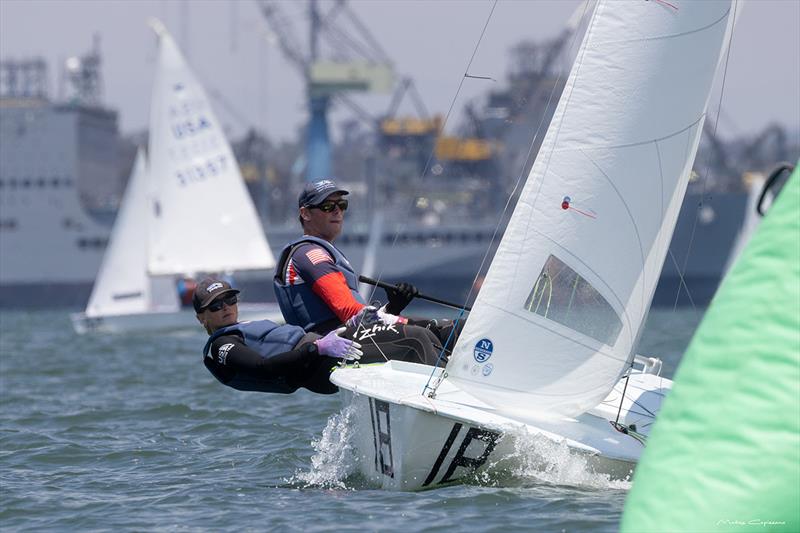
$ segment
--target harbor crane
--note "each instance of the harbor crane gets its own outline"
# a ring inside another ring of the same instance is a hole
[[[300,72],[304,80],[307,95],[309,118],[306,134],[306,180],[310,182],[331,174],[331,151],[327,116],[333,97],[345,92],[360,91],[389,92],[393,83],[393,74],[391,61],[363,23],[344,0],[336,0],[324,10],[319,0],[308,0],[307,9],[309,24],[309,39],[306,51],[292,30],[291,18],[286,15],[283,9],[287,4],[272,0],[259,0],[258,4],[262,15],[276,38],[279,47],[285,56]]]

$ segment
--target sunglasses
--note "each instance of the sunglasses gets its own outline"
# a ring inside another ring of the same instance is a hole
[[[215,312],[219,311],[223,308],[223,304],[230,306],[237,304],[238,300],[238,295],[234,294],[224,298],[218,298],[208,305],[205,309],[211,312]]]
[[[337,201],[327,201],[315,206],[307,206],[313,209],[318,209],[325,213],[329,213],[334,211],[337,206],[341,211],[346,211],[348,207],[348,200],[344,199],[341,199]]]

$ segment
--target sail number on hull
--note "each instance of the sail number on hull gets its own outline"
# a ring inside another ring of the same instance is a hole
[[[467,474],[475,471],[485,464],[501,436],[499,432],[468,426],[459,445],[455,454],[450,461],[441,478],[435,481],[442,471],[442,467],[458,437],[462,432],[463,424],[456,422],[453,426],[437,456],[431,469],[422,486],[424,487],[451,482]],[[395,474],[391,442],[390,403],[372,398],[369,398],[375,450],[375,467],[377,472],[392,478]],[[483,448],[479,455],[470,457],[467,452],[473,442],[483,442]],[[467,472],[457,477],[452,477],[458,467],[466,468]]]

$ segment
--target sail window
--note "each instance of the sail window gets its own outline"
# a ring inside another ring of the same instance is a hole
[[[609,345],[614,345],[622,327],[622,323],[616,312],[597,290],[587,281],[561,260],[552,255],[547,260],[525,303],[525,309]]]

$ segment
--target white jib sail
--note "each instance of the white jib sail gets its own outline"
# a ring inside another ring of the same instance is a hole
[[[731,1],[629,0],[598,3],[541,149],[447,369],[451,379],[484,401],[507,412],[537,415],[576,415],[597,405],[615,385],[631,358],[665,258],[697,148],[713,79],[733,17]]]
[[[189,274],[272,268],[275,263],[262,228],[230,147],[205,93],[169,34],[161,25],[153,24],[159,36],[159,54],[151,105],[149,148],[150,168],[155,194],[154,212],[156,216],[151,240],[148,267],[151,274]]]
[[[108,246],[103,258],[86,310],[86,315],[91,317],[147,312],[150,302],[150,283],[146,270],[148,220],[146,218],[149,213],[147,167],[143,150],[139,149],[128,184],[115,220]]]

